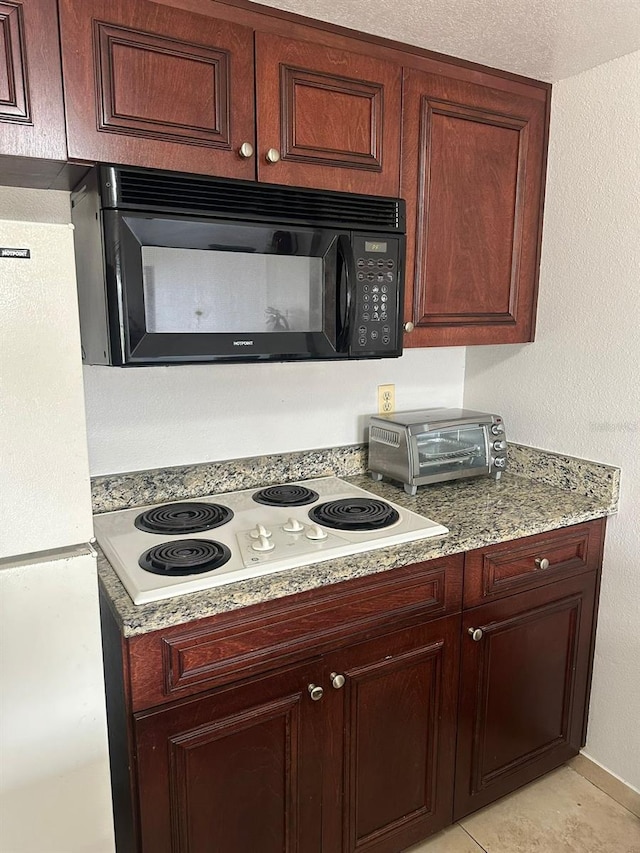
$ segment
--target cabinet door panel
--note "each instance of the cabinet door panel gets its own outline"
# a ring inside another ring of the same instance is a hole
[[[414,70],[405,70],[404,146],[401,193],[406,197],[409,240],[406,316],[417,328],[406,340],[408,346],[514,342],[533,340],[538,268],[539,223],[545,137],[545,102]]]
[[[208,853],[215,848],[216,853],[298,853],[321,850],[320,820],[322,771],[320,743],[323,733],[322,703],[311,702],[306,686],[314,673],[312,664],[202,698],[171,709],[138,715],[135,722],[139,781],[142,849],[145,853]]]
[[[312,42],[299,42],[266,33],[256,33],[258,152],[258,178],[264,181],[372,194],[397,195],[399,183],[399,147],[401,80],[399,66],[363,55],[321,46]],[[276,163],[268,163],[264,155],[269,148],[277,148],[282,158]]]
[[[473,609],[464,614],[461,683],[461,710],[456,775],[456,819],[488,803],[560,764],[577,753],[581,745],[590,659],[595,588],[595,573],[551,585],[536,592],[519,594],[501,602]],[[470,628],[481,628],[484,636],[475,643],[468,633]]]
[[[57,12],[55,0],[20,0],[20,2],[0,2],[0,153],[4,155],[50,159],[62,161],[66,159],[66,147],[59,46],[57,35]],[[4,168],[0,164],[0,172],[4,175]]]
[[[124,2],[61,0],[61,17],[66,96],[69,107],[67,117],[70,157],[248,178],[255,177],[254,158],[244,160],[236,153],[242,142],[254,142],[253,89],[253,37],[251,29],[185,11],[140,0],[133,4]],[[91,51],[82,46],[93,45],[94,63]]]
[[[346,717],[343,765],[344,803],[343,851],[398,851],[451,821],[456,709],[459,617],[454,616],[345,650],[342,661],[346,678],[345,712]]]

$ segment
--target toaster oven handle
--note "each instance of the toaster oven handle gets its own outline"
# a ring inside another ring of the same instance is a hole
[[[339,235],[337,247],[339,262],[337,276],[336,309],[336,343],[338,352],[347,352],[349,348],[352,307],[352,289],[355,285],[355,262],[350,237],[346,234]]]

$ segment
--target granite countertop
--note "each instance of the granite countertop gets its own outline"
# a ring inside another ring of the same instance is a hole
[[[317,467],[298,464],[287,480],[334,474],[358,486],[445,525],[451,531],[445,536],[399,545],[332,560],[135,607],[104,555],[98,554],[98,576],[125,636],[134,636],[338,582],[579,523],[616,512],[620,472],[615,468],[510,444],[510,469],[498,482],[486,477],[421,487],[415,497],[409,497],[399,485],[373,481],[361,471],[353,474],[353,467],[362,469],[362,453],[343,453],[335,459],[327,453],[327,468],[318,473]],[[98,478],[94,483],[94,498],[98,510],[106,508],[101,495],[111,494],[109,509],[152,503],[154,481],[158,487],[157,503],[167,499],[166,472],[143,472],[138,475],[122,475],[118,480],[120,506],[113,507],[114,478]],[[178,488],[173,499],[215,492],[206,476],[194,479],[192,466],[188,470],[192,487],[186,495]],[[255,465],[247,467],[256,478],[261,476]],[[172,483],[176,480],[178,469],[171,469]],[[267,468],[261,466],[264,483]],[[234,482],[226,490],[240,487]],[[270,482],[284,482],[283,476]],[[255,484],[245,480],[245,488]],[[136,491],[136,484],[145,486]]]

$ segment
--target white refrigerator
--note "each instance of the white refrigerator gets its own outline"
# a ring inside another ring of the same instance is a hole
[[[5,853],[110,853],[114,850],[109,781],[95,554],[89,543],[93,534],[74,261],[72,225],[0,220],[0,576],[0,852]]]

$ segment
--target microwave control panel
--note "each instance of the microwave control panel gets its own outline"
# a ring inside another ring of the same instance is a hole
[[[390,236],[354,234],[352,241],[355,263],[355,309],[352,322],[351,351],[358,352],[390,353],[398,349],[399,320],[400,314],[399,283],[402,276],[399,238]]]

